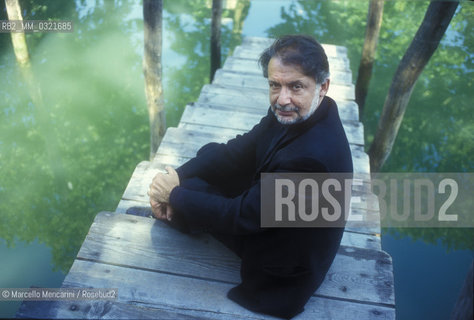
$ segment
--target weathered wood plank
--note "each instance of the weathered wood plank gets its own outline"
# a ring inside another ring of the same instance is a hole
[[[207,234],[193,235],[183,234],[169,227],[165,223],[147,218],[103,212],[97,216],[78,254],[79,259],[99,261],[105,263],[169,273],[177,275],[202,278],[209,280],[236,284],[240,282],[239,270],[240,260],[229,250],[216,240]],[[349,247],[342,245],[325,281],[317,293],[321,295],[348,299],[358,301],[381,303],[393,303],[390,293],[394,282],[388,282],[386,275],[391,271],[387,263],[388,255],[380,251]],[[134,232],[130,232],[132,225]],[[355,233],[352,238],[356,237]]]
[[[189,105],[192,106],[197,107],[197,105],[207,105],[212,106],[216,111],[222,109],[226,110],[230,109],[248,113],[257,114],[261,116],[265,116],[269,108],[268,96],[263,95],[251,96],[243,90],[239,88],[235,90],[230,89],[220,93],[214,93],[212,88],[220,88],[216,85],[211,85],[208,91],[202,91],[197,102]],[[353,101],[341,100],[338,104],[338,110],[341,120],[349,120],[358,121],[359,119],[357,104]],[[234,91],[237,94],[231,94],[230,90]]]
[[[151,208],[149,202],[150,201],[141,201],[133,200],[121,199],[116,209],[115,208],[115,213],[124,214],[128,214],[128,213],[137,215],[136,212],[138,211],[142,212],[143,211],[147,211],[140,214],[138,215],[146,217],[151,217]],[[134,213],[129,213],[132,212]]]
[[[236,72],[237,73],[248,76],[257,76],[263,78],[263,74],[262,70],[258,64],[257,60],[247,57],[232,56],[227,58],[221,70]],[[348,66],[348,61],[334,60],[329,59],[330,69],[330,75],[331,83],[349,84],[352,83],[352,73]],[[254,53],[253,52],[249,52],[249,56]]]
[[[16,313],[15,318],[41,319],[51,319],[55,318],[56,313],[54,310],[55,301],[38,301],[26,300],[21,303],[19,308]]]
[[[250,55],[250,58],[257,59],[259,58],[262,52],[272,44],[272,42],[260,43],[253,42],[253,40],[250,40],[254,43],[246,42],[248,43],[243,43],[239,46],[236,46],[232,55],[234,56],[240,56],[240,51],[250,51],[255,53],[254,55]],[[348,60],[347,55],[347,51],[346,47],[322,44],[328,60],[331,59]]]
[[[262,50],[268,47],[272,44],[274,40],[269,38],[257,37],[245,37],[242,42],[241,47],[244,48],[248,48],[252,50]],[[328,57],[347,57],[347,48],[343,46],[334,45],[330,44],[321,44],[325,51]]]
[[[268,92],[268,83],[263,77],[261,78],[252,76],[248,76],[231,72],[219,71],[218,73],[217,71],[212,84],[216,84],[225,86],[245,88],[251,88],[264,91],[265,93]],[[328,96],[336,96],[340,99],[345,100],[355,100],[354,85],[350,83],[342,84],[335,83],[331,83],[328,92]]]
[[[257,60],[260,55],[256,55],[254,59],[248,59],[244,57],[240,57],[232,56],[227,57],[222,68],[223,69],[235,72],[246,73],[263,76],[262,70]],[[331,82],[352,83],[352,73],[350,68],[348,59],[344,59],[333,57],[328,57],[329,67],[331,74]]]
[[[16,318],[23,318],[46,319],[149,319],[172,320],[180,319],[183,320],[201,320],[210,319],[210,317],[193,314],[187,314],[179,313],[175,310],[166,310],[144,306],[140,306],[129,303],[125,303],[113,301],[91,300],[74,300],[69,301],[26,301],[22,304]],[[249,319],[247,318],[237,318],[240,319]]]
[[[377,235],[360,233],[353,232],[347,229],[346,229],[341,240],[341,245],[349,247],[353,247],[367,249],[377,250],[381,250],[381,241],[380,234]]]
[[[190,316],[199,319],[276,319],[272,317],[253,313],[243,308],[226,298],[226,293],[233,285],[219,282],[209,283],[200,279],[188,278],[154,272],[146,270],[133,270],[133,276],[129,276],[131,269],[122,267],[86,261],[76,260],[64,284],[65,287],[81,287],[88,286],[98,288],[106,288],[120,282],[122,285],[118,292],[118,298],[116,302],[110,303],[105,302],[102,307],[96,304],[94,307],[85,303],[81,309],[88,315],[93,308],[92,314],[98,314],[99,309],[101,317],[108,318],[121,317],[117,310],[114,315],[108,315],[113,308],[112,304],[123,304]],[[347,319],[348,311],[353,315],[358,315],[365,319],[393,319],[393,309],[384,306],[359,304],[349,301],[341,301],[323,297],[312,297],[307,305],[306,310],[294,319],[313,319],[317,315],[319,319]],[[57,309],[57,316],[61,318],[69,318],[72,310],[78,310],[75,303],[70,301]]]
[[[242,45],[235,47],[233,55],[235,57],[253,59],[257,59],[260,55],[267,47],[271,45],[271,42],[267,42],[267,44],[259,44],[255,43],[251,44],[246,44],[242,43]],[[326,44],[322,44],[327,57],[330,58],[347,59],[347,51],[344,47],[327,45]]]
[[[197,102],[205,103],[208,102],[216,106],[225,105],[235,106],[244,109],[249,109],[256,108],[258,111],[249,111],[259,113],[259,110],[267,110],[269,106],[268,90],[263,90],[259,89],[223,86],[218,84],[213,84],[211,85],[204,85]],[[342,119],[347,120],[358,120],[358,109],[357,105],[354,101],[341,99],[336,95],[334,96],[330,94],[328,95],[336,101]],[[344,113],[356,114],[357,116],[344,117]],[[347,109],[347,111],[341,111],[343,109]],[[208,99],[214,99],[212,102]]]
[[[216,112],[212,109],[202,107],[198,108],[194,108],[190,107],[185,109],[180,120],[181,124],[196,125],[224,128],[231,128],[245,131],[249,130],[260,121],[261,116],[255,114],[243,112],[239,110],[230,111],[228,110],[220,110],[220,112]],[[363,126],[360,122],[354,121],[342,121],[343,126],[347,136],[349,143],[353,144],[364,145],[364,137]]]
[[[251,67],[258,66],[258,60],[265,47],[255,47],[237,46],[234,51],[231,57],[237,59],[243,60],[247,60],[244,64],[250,65]],[[346,69],[350,69],[350,63],[346,53],[340,53],[335,56],[331,54],[327,54],[330,70],[333,70],[334,68],[342,70]]]

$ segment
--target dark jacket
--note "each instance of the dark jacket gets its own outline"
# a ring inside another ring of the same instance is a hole
[[[229,245],[242,259],[241,273],[243,282],[229,292],[229,297],[249,309],[282,317],[290,317],[302,311],[305,303],[321,283],[337,251],[344,228],[273,228],[268,229],[260,228],[260,172],[352,172],[352,158],[348,142],[338,114],[336,103],[330,97],[325,97],[315,113],[304,122],[287,126],[280,124],[270,110],[252,130],[229,141],[225,144],[210,143],[201,148],[195,157],[177,169],[181,185],[173,189],[170,195],[170,203],[179,219],[185,222],[190,230],[206,230],[214,233],[233,237],[235,246]],[[202,182],[195,184],[196,179]]]

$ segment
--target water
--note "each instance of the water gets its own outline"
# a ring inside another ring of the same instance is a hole
[[[30,92],[17,71],[8,34],[0,34],[0,254],[0,287],[58,287],[68,270],[96,213],[103,210],[114,210],[136,164],[148,156],[148,124],[141,65],[143,45],[141,6],[138,1],[78,1],[72,2],[44,1],[21,1],[27,20],[52,18],[74,20],[74,34],[32,34],[27,37],[34,76],[42,94],[42,101],[31,99]],[[473,172],[473,135],[472,95],[473,47],[472,29],[474,4],[462,3],[442,43],[418,81],[391,157],[385,167],[385,171]],[[398,319],[448,319],[472,258],[473,234],[462,229],[446,230],[414,229],[383,233],[383,248],[393,256]],[[243,11],[241,21],[235,21],[234,11],[225,11],[222,32],[224,56],[240,41],[240,32],[247,36],[263,36],[302,32],[314,34],[321,42],[347,45],[353,73],[357,72],[364,35],[367,1],[301,1],[251,1]],[[165,1],[163,57],[165,101],[168,125],[176,125],[185,104],[196,100],[202,85],[208,82],[210,10],[199,1]],[[375,68],[364,118],[367,147],[373,138],[377,120],[394,71],[423,17],[428,2],[395,1],[386,4]],[[15,314],[18,303],[0,303],[0,317],[9,317]],[[0,19],[6,19],[1,6]]]

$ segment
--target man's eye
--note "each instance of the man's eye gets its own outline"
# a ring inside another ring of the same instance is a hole
[[[278,89],[280,86],[278,84],[274,83],[269,83],[270,88],[273,89]]]
[[[297,84],[293,85],[293,90],[299,90],[303,88],[301,84]]]

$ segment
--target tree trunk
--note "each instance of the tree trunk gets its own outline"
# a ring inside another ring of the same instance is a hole
[[[384,2],[384,0],[371,0],[369,6],[365,38],[361,59],[358,72],[358,75],[355,88],[356,102],[359,107],[359,116],[361,119],[363,115],[363,111],[371,77],[378,37],[382,21]]]
[[[143,66],[145,82],[145,90],[149,114],[150,132],[150,160],[153,160],[159,145],[164,135],[166,127],[164,106],[162,84],[162,68],[161,64],[162,44],[162,0],[143,0],[144,31],[144,51]]]
[[[382,113],[380,118],[374,140],[370,147],[369,151],[371,170],[375,172],[379,171],[388,157],[390,153],[395,140],[414,86],[417,79],[439,44],[454,14],[459,3],[448,1],[433,1],[430,4],[423,20],[413,40],[402,59],[396,71],[390,88],[385,100]]]
[[[216,70],[220,68],[221,64],[221,28],[222,6],[222,0],[212,0],[212,11],[211,34],[211,59],[210,78],[210,82],[212,82]]]

